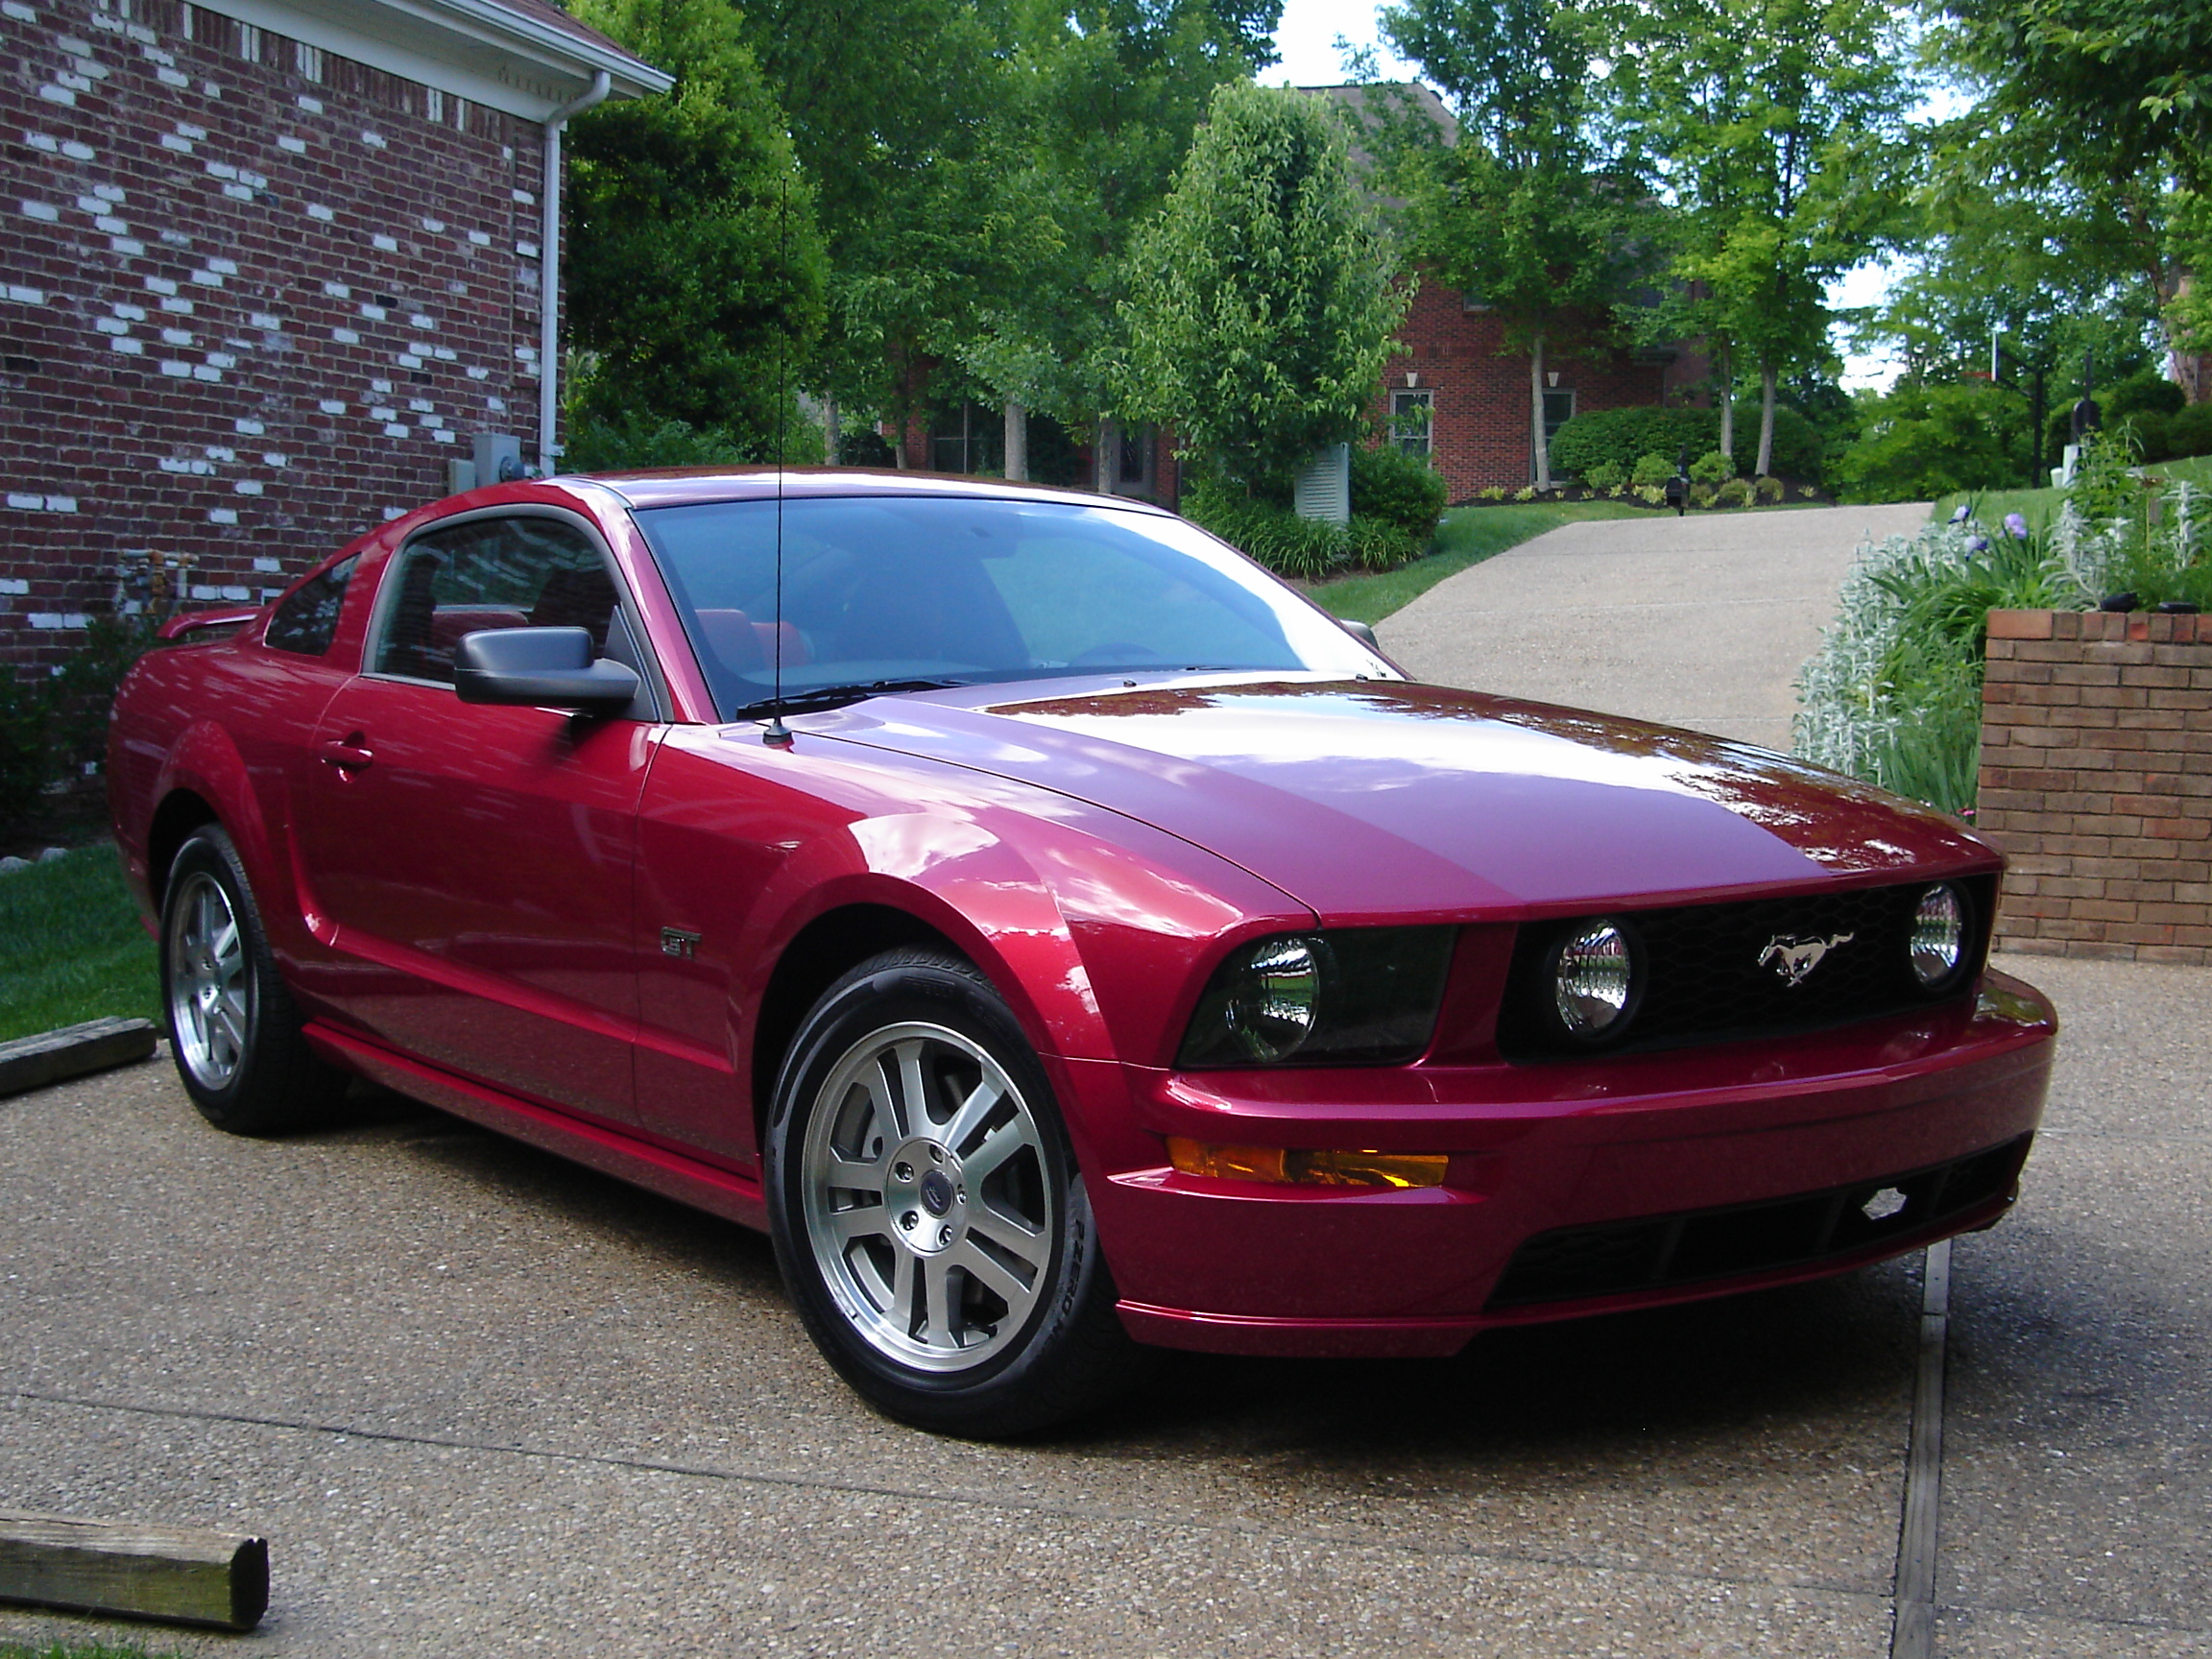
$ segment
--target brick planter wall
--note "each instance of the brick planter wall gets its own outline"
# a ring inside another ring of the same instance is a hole
[[[2200,964],[2212,962],[2212,616],[1998,611],[1990,613],[1984,699],[1978,825],[2012,860],[1998,927],[1999,948],[2028,952]]]

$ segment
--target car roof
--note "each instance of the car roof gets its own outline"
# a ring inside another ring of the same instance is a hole
[[[612,491],[633,509],[746,500],[782,498],[934,496],[1057,503],[1160,514],[1165,510],[1139,499],[993,479],[908,470],[811,468],[771,469],[703,468],[559,475],[562,482],[588,481]]]

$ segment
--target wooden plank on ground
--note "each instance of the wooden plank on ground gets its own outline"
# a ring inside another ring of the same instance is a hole
[[[157,1032],[148,1020],[107,1017],[0,1045],[0,1096],[26,1091],[96,1070],[143,1060],[154,1053]]]
[[[255,1627],[266,1609],[268,1595],[268,1550],[263,1538],[195,1528],[120,1524],[23,1512],[0,1511],[0,1600],[243,1631]]]

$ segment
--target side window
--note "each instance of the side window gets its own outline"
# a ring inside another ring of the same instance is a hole
[[[617,590],[598,550],[578,530],[555,520],[532,517],[481,519],[420,537],[404,547],[388,581],[397,585],[373,657],[374,672],[451,684],[455,648],[468,633],[490,629],[534,626],[582,626],[590,633],[596,652],[605,654],[617,605]]]
[[[265,632],[264,642],[272,648],[316,657],[326,653],[334,637],[348,587],[358,559],[358,555],[347,558],[296,589],[279,604]]]

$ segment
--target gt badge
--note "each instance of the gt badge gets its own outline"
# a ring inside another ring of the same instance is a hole
[[[682,958],[693,958],[702,937],[700,933],[664,926],[661,930],[661,949],[665,955]]]
[[[1770,938],[1758,959],[1758,966],[1772,966],[1787,986],[1794,987],[1803,982],[1830,951],[1852,941],[1856,934],[1844,933],[1822,938],[1815,936],[1778,935]]]

